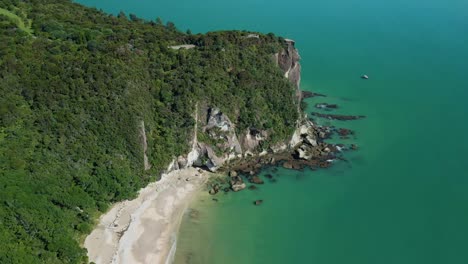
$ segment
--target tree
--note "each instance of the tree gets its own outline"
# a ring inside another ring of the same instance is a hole
[[[166,28],[171,31],[176,31],[176,27],[174,23],[170,21],[169,20],[166,24]]]
[[[161,18],[159,17],[157,17],[156,20],[156,24],[159,25],[163,25],[163,22]]]
[[[126,14],[122,11],[121,10],[117,16],[119,19],[127,19],[127,18]]]

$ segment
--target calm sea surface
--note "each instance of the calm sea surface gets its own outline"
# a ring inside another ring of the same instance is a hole
[[[160,17],[165,21],[172,21],[182,30],[190,29],[194,32],[229,29],[246,29],[268,33],[272,32],[295,40],[302,57],[302,89],[325,94],[329,97],[308,99],[309,113],[317,102],[337,103],[341,107],[335,113],[367,115],[367,119],[347,122],[317,120],[321,124],[331,124],[356,130],[356,137],[342,142],[359,144],[360,151],[347,154],[348,162],[341,162],[331,169],[315,171],[267,170],[262,174],[272,173],[278,182],[268,182],[256,191],[245,190],[239,193],[218,194],[218,202],[203,194],[193,206],[194,212],[184,218],[178,243],[175,263],[214,264],[312,263],[323,264],[468,264],[468,0],[395,0],[391,1],[375,0],[280,1],[276,0],[200,1],[140,1],[81,0],[77,2],[115,13],[121,10],[149,19]],[[262,206],[252,206],[252,200],[264,199]],[[369,74],[370,80],[360,80],[360,74]]]

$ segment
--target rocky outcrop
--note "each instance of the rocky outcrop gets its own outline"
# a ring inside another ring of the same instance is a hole
[[[167,170],[171,170],[193,166],[204,167],[211,171],[215,171],[228,161],[233,159],[251,156],[258,157],[265,156],[271,153],[280,153],[287,152],[291,153],[303,144],[307,144],[315,147],[317,144],[316,134],[314,124],[304,118],[302,113],[300,114],[301,118],[297,122],[297,127],[291,139],[279,142],[267,149],[260,149],[262,141],[267,141],[269,138],[269,131],[261,130],[252,127],[247,129],[239,135],[237,135],[235,125],[226,114],[216,107],[206,107],[200,111],[197,103],[194,117],[196,121],[195,124],[191,151],[185,156],[181,156],[173,159]],[[302,93],[299,88],[301,68],[299,61],[300,57],[293,40],[285,39],[284,44],[284,49],[274,55],[274,61],[282,71],[284,75],[296,88],[296,95],[299,102],[302,97]],[[243,182],[235,181],[231,185],[232,190],[239,190],[246,187]],[[198,142],[197,133],[203,133],[203,142]],[[303,157],[308,157],[304,149]],[[198,127],[199,123],[202,128]]]
[[[202,127],[201,131],[199,130],[198,125],[201,121],[198,114],[198,105],[197,105],[194,117],[196,121],[194,128],[194,132],[191,151],[187,155],[187,157],[181,156],[173,160],[169,166],[168,170],[171,170],[193,166],[200,167],[204,167],[209,170],[214,172],[227,161],[234,158],[242,156],[242,148],[235,131],[235,125],[228,117],[217,108],[210,108],[206,110],[206,125]],[[208,137],[207,142],[199,142],[197,134],[201,132]]]
[[[317,144],[317,141],[315,127],[312,121],[308,120],[305,117],[302,121],[298,122],[297,128],[296,129],[289,143],[289,147],[290,149],[294,149],[300,145],[305,142],[314,146],[318,145]]]

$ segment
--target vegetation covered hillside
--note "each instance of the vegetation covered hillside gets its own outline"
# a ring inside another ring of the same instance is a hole
[[[121,14],[114,16],[64,0],[0,0],[0,263],[81,263],[87,261],[86,250],[79,247],[84,235],[90,232],[95,218],[107,209],[110,203],[134,196],[137,190],[156,178],[167,166],[173,157],[187,153],[194,123],[193,114],[196,102],[218,107],[234,121],[238,130],[243,131],[248,127],[269,130],[272,134],[271,141],[284,139],[291,134],[297,116],[294,89],[271,59],[273,54],[284,48],[284,40],[271,34],[262,35],[258,38],[246,38],[248,33],[239,31],[219,32],[195,35],[179,32],[171,22],[163,24],[160,19],[146,21],[132,15]],[[144,172],[143,151],[139,130],[140,121],[144,121],[148,144],[148,157],[153,168]],[[194,44],[196,48],[174,50],[169,45]]]

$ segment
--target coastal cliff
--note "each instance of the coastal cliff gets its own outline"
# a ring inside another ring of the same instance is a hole
[[[194,115],[195,122],[194,129],[194,135],[191,141],[191,149],[188,154],[179,156],[171,161],[166,171],[167,172],[180,169],[184,169],[192,166],[205,168],[213,172],[216,171],[226,163],[232,160],[255,156],[262,156],[268,153],[274,153],[292,151],[301,144],[304,140],[309,143],[312,142],[313,147],[317,145],[312,122],[305,119],[303,114],[298,106],[298,114],[299,118],[292,120],[296,125],[294,132],[288,137],[286,137],[273,144],[264,144],[269,142],[269,134],[274,133],[274,128],[269,130],[259,130],[252,126],[242,131],[236,132],[236,125],[228,116],[215,106],[208,106],[200,107],[197,102]],[[299,107],[302,98],[302,93],[300,89],[301,69],[299,52],[295,47],[295,41],[290,39],[285,39],[283,48],[277,53],[273,54],[273,62],[281,71],[295,89],[295,96]]]

